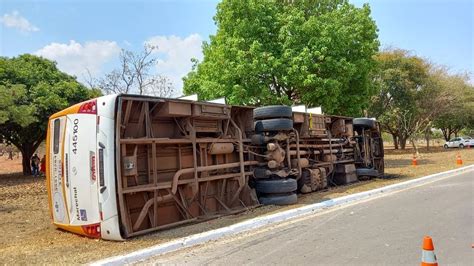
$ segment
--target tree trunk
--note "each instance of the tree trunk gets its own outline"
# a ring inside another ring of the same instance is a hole
[[[31,163],[31,157],[32,157],[34,153],[34,149],[33,144],[23,144],[21,148],[18,149],[21,151],[22,157],[22,167],[23,175],[30,175],[32,174]]]
[[[32,173],[31,163],[31,159],[37,149],[41,143],[42,141],[42,137],[39,141],[31,143],[23,143],[20,147],[16,146],[20,151],[22,155],[22,167],[23,175],[31,175]]]
[[[415,156],[418,157],[419,157],[419,152],[418,148],[416,144],[416,141],[414,139],[410,138],[410,141],[413,147],[415,152]]]
[[[441,128],[445,141],[449,141],[451,138],[451,136],[453,132],[451,128],[449,127],[445,128]]]
[[[428,152],[430,148],[430,141],[431,131],[429,130],[428,129],[425,133],[426,146],[427,150]]]
[[[401,137],[399,137],[399,139],[400,149],[404,150],[406,147],[406,145],[407,137],[403,136]]]
[[[441,128],[442,133],[445,140],[446,141],[448,141],[447,130],[446,128]]]
[[[393,141],[394,145],[394,149],[399,149],[398,142],[398,138],[396,134],[392,134]]]

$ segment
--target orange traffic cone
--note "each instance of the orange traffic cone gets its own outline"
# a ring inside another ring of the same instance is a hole
[[[434,253],[434,246],[432,240],[432,238],[428,236],[425,236],[423,241],[423,245],[421,266],[436,266],[438,265],[436,256]]]
[[[463,163],[462,159],[461,158],[460,154],[458,154],[456,158],[456,164],[458,165],[462,165]]]
[[[413,155],[412,164],[412,166],[417,166],[417,160],[416,155]]]

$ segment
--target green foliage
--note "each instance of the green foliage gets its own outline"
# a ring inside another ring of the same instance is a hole
[[[466,79],[460,76],[448,74],[446,69],[434,66],[423,59],[403,50],[388,50],[379,53],[376,57],[378,70],[373,73],[374,86],[379,91],[373,98],[369,111],[370,115],[376,117],[380,122],[384,131],[388,132],[397,138],[401,148],[404,148],[406,140],[424,134],[434,126],[439,119],[438,128],[443,123],[456,121],[454,116],[463,117],[457,112],[468,98],[467,83]],[[464,108],[462,112],[467,113]]]
[[[25,127],[32,123],[36,121],[34,114],[36,110],[35,106],[27,102],[26,91],[24,85],[0,85],[0,124],[4,124],[8,121],[13,122],[21,126],[21,127]]]
[[[369,109],[369,115],[377,118],[381,124],[383,130],[392,134],[395,138],[395,149],[400,144],[403,149],[405,147],[406,139],[416,131],[414,122],[418,121],[420,112],[420,104],[418,101],[424,98],[420,96],[425,92],[428,80],[430,67],[422,58],[410,55],[407,51],[401,50],[390,50],[381,52],[375,57],[377,61],[377,68],[373,75],[373,86],[377,89],[378,93],[373,97],[371,105]]]
[[[431,133],[431,139],[442,139],[443,137],[442,132],[438,130],[432,130]]]
[[[96,90],[89,90],[77,81],[75,77],[70,76],[58,70],[55,63],[43,58],[27,54],[12,58],[0,57],[0,138],[4,139],[12,143],[22,151],[23,155],[30,156],[31,154],[24,153],[32,153],[45,138],[48,119],[50,115],[71,105],[85,100],[100,95],[100,91]]]
[[[474,86],[470,85],[467,80],[468,78],[464,76],[457,75],[448,77],[445,80],[446,87],[448,87],[455,100],[450,104],[448,109],[437,117],[434,121],[434,126],[442,130],[445,140],[449,140],[451,138],[451,134],[457,134],[463,129],[468,133],[474,126]]]
[[[210,37],[210,42],[203,44],[204,58],[202,62],[195,61],[193,69],[184,80],[184,93],[198,93],[201,98],[208,99],[225,96],[230,103],[255,105],[304,103],[310,106],[322,106],[326,113],[351,114],[360,114],[367,105],[372,91],[368,75],[375,65],[372,57],[378,49],[377,30],[375,23],[371,18],[368,4],[359,9],[344,0],[336,1],[314,0],[306,1],[252,0],[225,0],[217,6],[217,13],[214,19],[218,28],[216,35]]]

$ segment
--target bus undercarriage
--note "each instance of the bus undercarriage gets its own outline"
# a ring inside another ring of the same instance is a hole
[[[123,95],[118,97],[116,117],[116,160],[117,190],[122,234],[125,238],[143,234],[152,231],[240,212],[261,204],[290,204],[296,200],[296,189],[300,194],[324,189],[329,186],[346,184],[368,177],[383,176],[383,147],[378,123],[369,119],[356,119],[345,117],[292,112],[290,107],[280,106],[269,106],[261,108],[234,106],[202,102]]]

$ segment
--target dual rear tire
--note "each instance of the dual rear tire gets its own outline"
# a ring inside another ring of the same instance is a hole
[[[253,109],[254,127],[256,132],[279,131],[291,130],[293,127],[292,112],[292,108],[288,106],[266,106]]]
[[[288,205],[297,203],[297,197],[296,193],[297,187],[297,180],[289,178],[287,179],[264,179],[256,180],[255,184],[255,188],[259,196],[259,200],[261,204],[266,205]]]
[[[260,203],[264,205],[288,205],[297,203],[297,196],[296,192],[297,188],[297,183],[296,179],[286,178],[268,179],[268,174],[265,168],[254,170],[254,174],[257,178],[255,182],[255,187]],[[255,145],[265,145],[265,138],[263,132],[269,132],[288,131],[293,129],[292,108],[288,106],[275,105],[256,108],[253,110],[254,126],[256,135],[252,136],[252,143]],[[264,177],[266,179],[259,179]]]
[[[276,118],[292,118],[292,108],[288,106],[276,105],[272,106],[267,106],[255,108],[253,111],[253,116],[254,120],[258,120]]]

